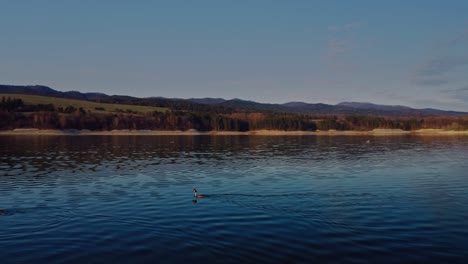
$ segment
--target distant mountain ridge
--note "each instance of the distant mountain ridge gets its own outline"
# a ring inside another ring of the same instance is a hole
[[[406,106],[394,105],[379,105],[371,103],[365,102],[342,102],[336,105],[343,106],[359,109],[371,109],[392,111],[397,110],[409,110],[413,108],[411,108]]]
[[[282,104],[276,104],[262,103],[239,99],[234,99],[228,100],[221,98],[203,98],[175,99],[159,97],[140,98],[124,95],[108,95],[101,93],[83,93],[76,91],[61,92],[46,86],[38,85],[27,86],[5,85],[0,85],[0,94],[25,94],[94,101],[97,102],[120,103],[149,106],[168,107],[178,110],[184,110],[203,109],[204,104],[208,109],[219,113],[237,111],[283,112],[287,113],[308,114],[356,115],[395,117],[413,117],[436,116],[455,116],[468,115],[468,112],[448,111],[428,108],[424,109],[415,109],[410,107],[397,105],[380,105],[371,103],[355,102],[344,102],[334,105],[320,103],[290,102]]]
[[[221,98],[189,98],[191,99],[186,99],[188,100],[196,103],[212,105],[216,104],[220,104],[226,101],[225,99]]]

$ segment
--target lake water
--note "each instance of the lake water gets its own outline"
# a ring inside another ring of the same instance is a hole
[[[0,136],[0,209],[5,210],[0,216],[0,263],[269,263],[468,263],[468,137],[446,137],[386,136],[372,137],[350,136],[82,136]],[[192,192],[193,187],[209,197],[194,200]]]

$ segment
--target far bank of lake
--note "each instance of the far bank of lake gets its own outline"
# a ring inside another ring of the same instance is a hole
[[[253,136],[257,135],[266,136],[313,136],[331,136],[335,135],[344,136],[366,136],[364,135],[375,136],[404,135],[419,135],[424,136],[431,135],[468,135],[468,130],[464,130],[458,131],[454,130],[432,129],[423,129],[411,131],[407,131],[399,129],[376,129],[369,131],[360,131],[352,130],[340,131],[336,130],[320,131],[294,131],[272,130],[259,130],[240,132],[242,131],[205,131],[189,130],[185,131],[179,130],[118,130],[102,131],[80,130],[44,130],[32,128],[27,128],[23,129],[17,129],[5,131],[0,131],[0,135],[84,135],[82,136],[91,135],[149,135],[161,136],[164,135],[211,135],[215,136],[220,135],[246,135]]]

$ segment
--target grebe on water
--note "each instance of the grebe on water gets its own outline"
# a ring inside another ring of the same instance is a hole
[[[202,198],[206,197],[206,196],[202,194],[198,194],[197,190],[195,189],[193,189],[194,197],[197,198]]]

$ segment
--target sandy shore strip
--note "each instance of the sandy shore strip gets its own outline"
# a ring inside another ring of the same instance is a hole
[[[188,136],[201,135],[223,136],[224,135],[275,136],[306,136],[310,135],[319,136],[380,136],[403,135],[419,135],[423,136],[428,135],[468,135],[468,130],[464,131],[460,131],[436,129],[424,129],[412,131],[406,131],[399,129],[375,129],[371,131],[338,131],[334,130],[324,131],[291,131],[269,130],[261,130],[244,132],[232,131],[215,131],[203,132],[194,130],[182,131],[139,130],[122,130],[102,131],[80,130],[43,130],[31,128],[27,129],[17,129],[5,131],[0,131],[0,135],[70,135],[74,136],[97,135],[114,136],[123,135],[147,135],[160,136],[167,135],[171,136],[178,135]]]

